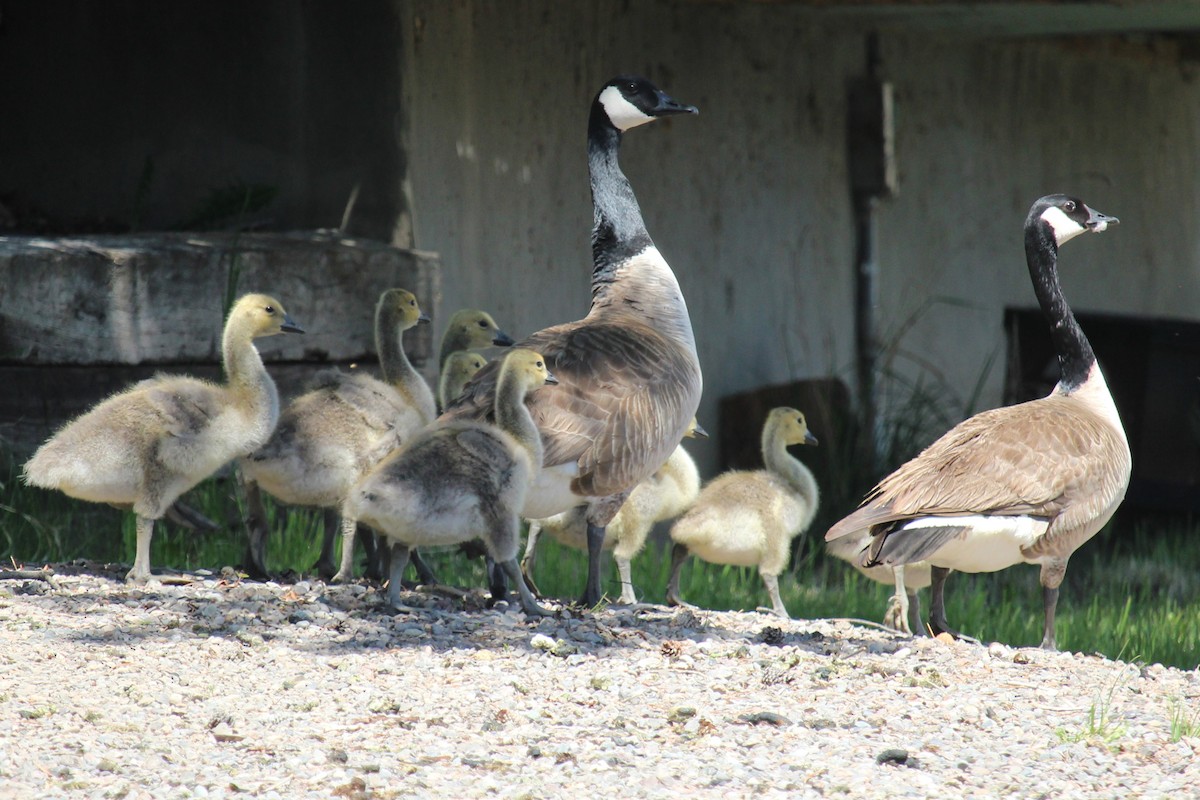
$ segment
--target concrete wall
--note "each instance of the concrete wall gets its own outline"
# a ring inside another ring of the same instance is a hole
[[[982,34],[969,16],[934,25],[896,5],[883,18],[859,7],[844,15],[804,4],[602,0],[582,4],[549,0],[397,0],[391,3],[94,3],[79,2],[6,4],[0,40],[0,196],[13,193],[61,217],[127,217],[143,161],[153,155],[157,167],[141,227],[162,227],[183,217],[209,189],[236,180],[279,186],[271,223],[279,228],[337,225],[353,187],[361,187],[351,231],[409,245],[408,189],[417,246],[441,255],[444,310],[482,305],[516,336],[585,314],[588,300],[590,207],[584,152],[587,105],[602,81],[619,72],[642,72],[702,113],[630,132],[621,156],[658,246],[676,269],[693,314],[707,384],[701,422],[715,428],[717,397],[752,387],[830,373],[852,379],[852,236],[844,157],[846,80],[864,71],[864,33],[878,24],[884,75],[895,84],[901,195],[879,206],[880,330],[898,342],[900,371],[931,370],[965,395],[1002,342],[1002,307],[1032,304],[1021,248],[1020,224],[1031,200],[1050,191],[1070,191],[1123,221],[1111,232],[1070,243],[1063,253],[1064,283],[1077,308],[1193,318],[1199,304],[1196,170],[1200,92],[1195,66],[1164,37],[1004,38]],[[983,404],[1000,402],[999,367],[989,374]],[[711,471],[715,444],[694,448]]]
[[[417,243],[442,255],[445,306],[484,304],[515,334],[584,315],[587,307],[590,212],[584,154],[587,102],[605,79],[621,71],[642,72],[702,113],[633,131],[626,138],[621,161],[640,199],[651,234],[679,276],[692,313],[707,382],[701,422],[714,426],[718,396],[771,382],[835,373],[852,382],[853,248],[844,145],[845,82],[864,71],[865,19],[829,15],[790,4],[429,2],[406,4],[412,179]],[[901,195],[879,207],[880,326],[895,354],[888,367],[910,376],[925,369],[967,397],[992,353],[1000,357],[987,379],[983,405],[1000,403],[1004,305],[1033,305],[1024,263],[1021,224],[1030,203],[1042,194],[1065,190],[1122,219],[1121,227],[1068,244],[1062,259],[1067,294],[1078,308],[1194,318],[1197,305],[1197,114],[1200,103],[1194,68],[1169,48],[1112,37],[1085,39],[994,39],[961,30],[920,31],[902,23],[880,29],[884,75],[895,84]],[[711,469],[715,445],[696,447]]]

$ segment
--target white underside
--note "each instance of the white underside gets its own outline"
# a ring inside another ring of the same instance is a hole
[[[970,573],[998,571],[1019,563],[1040,563],[1041,558],[1027,558],[1021,551],[1035,542],[1048,528],[1048,522],[1025,516],[997,516],[969,515],[954,517],[927,517],[910,521],[899,527],[901,531],[944,526],[967,527],[966,531],[945,544],[926,560],[933,565]]]
[[[582,497],[573,493],[570,488],[570,483],[578,474],[578,465],[574,462],[542,468],[530,487],[521,515],[528,519],[541,519],[565,512],[594,498]]]

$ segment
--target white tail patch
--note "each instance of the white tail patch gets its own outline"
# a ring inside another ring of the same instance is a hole
[[[643,124],[653,121],[654,117],[647,115],[627,100],[616,86],[608,86],[600,93],[599,99],[612,123],[618,130],[625,131]]]
[[[1084,226],[1072,219],[1057,206],[1050,206],[1039,216],[1048,223],[1054,232],[1055,240],[1059,246],[1087,230]],[[1107,223],[1101,223],[1104,227],[1096,226],[1097,231],[1103,230]]]

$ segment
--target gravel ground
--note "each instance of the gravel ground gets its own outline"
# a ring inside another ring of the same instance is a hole
[[[37,580],[0,581],[0,798],[183,798],[600,797],[1200,797],[1199,738],[1171,739],[1172,709],[1200,709],[1200,676],[1159,665],[1131,665],[1094,656],[908,638],[846,622],[817,620],[780,621],[762,614],[617,607],[529,622],[516,609],[486,610],[477,594],[463,600],[417,592],[407,595],[411,611],[385,615],[374,587],[246,583],[198,573],[189,584],[127,588],[116,570],[58,566],[56,588]]]

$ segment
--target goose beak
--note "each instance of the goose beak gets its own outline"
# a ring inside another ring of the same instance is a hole
[[[293,333],[304,334],[305,330],[292,319],[289,315],[285,314],[284,319],[280,327],[281,332],[288,333]]]
[[[492,342],[493,345],[503,347],[508,347],[514,345],[515,342],[508,334],[501,330],[497,329]]]
[[[652,115],[657,117],[678,114],[698,114],[699,110],[694,106],[680,103],[672,98],[664,92],[659,89],[657,98],[658,102],[656,106],[652,111]]]
[[[819,442],[816,436],[810,431],[806,431],[805,436],[804,444],[808,445],[817,446]]]
[[[691,437],[695,438],[708,439],[709,435],[705,429],[697,422],[692,429]]]
[[[419,313],[417,320],[418,323],[423,323],[427,324],[431,321],[430,317],[423,311]]]
[[[545,379],[545,383],[548,384],[555,385],[559,383],[558,379],[551,373],[547,371]]]
[[[1107,215],[1085,206],[1090,214],[1084,226],[1090,231],[1097,232],[1105,231],[1111,225],[1119,224],[1119,218]]]

